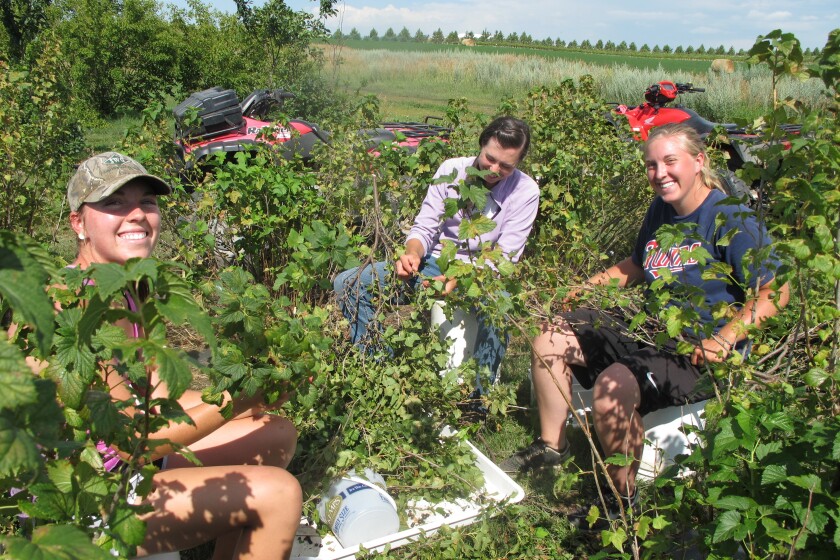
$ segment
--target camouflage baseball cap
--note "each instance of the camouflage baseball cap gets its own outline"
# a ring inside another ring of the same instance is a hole
[[[118,190],[127,183],[135,179],[142,178],[152,187],[157,195],[171,194],[171,187],[159,177],[149,174],[143,166],[132,158],[116,152],[106,152],[91,157],[82,163],[69,181],[67,189],[67,198],[72,211],[78,211],[82,204],[101,201]]]

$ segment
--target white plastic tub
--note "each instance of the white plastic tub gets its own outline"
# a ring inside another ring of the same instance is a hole
[[[485,485],[474,495],[457,499],[453,502],[430,503],[424,500],[418,500],[411,504],[407,513],[409,528],[378,539],[343,549],[331,532],[321,539],[316,529],[304,523],[301,525],[292,554],[292,558],[306,559],[333,560],[354,558],[361,546],[371,551],[383,551],[387,545],[393,549],[416,540],[422,535],[433,535],[442,526],[457,527],[473,524],[483,512],[491,508],[496,508],[498,502],[507,499],[509,503],[516,503],[524,499],[524,490],[485,456],[470,442],[466,442],[476,457],[476,464],[484,473]]]

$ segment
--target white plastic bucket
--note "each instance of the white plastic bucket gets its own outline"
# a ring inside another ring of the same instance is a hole
[[[385,490],[385,481],[381,476],[369,469],[365,469],[365,477],[360,477],[352,470],[341,479],[334,481],[326,493],[322,496],[318,509],[321,519],[331,527],[334,535],[343,547],[347,548],[392,534],[399,530],[399,518],[395,502]]]

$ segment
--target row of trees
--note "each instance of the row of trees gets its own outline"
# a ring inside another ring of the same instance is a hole
[[[620,53],[657,53],[668,54],[745,56],[745,49],[736,50],[731,46],[727,48],[722,44],[716,47],[701,45],[697,47],[680,45],[673,48],[667,44],[661,47],[656,44],[652,47],[645,43],[639,46],[634,42],[623,41],[616,43],[610,40],[604,41],[600,39],[593,43],[587,39],[580,41],[575,40],[567,41],[561,38],[553,39],[549,37],[542,39],[535,39],[525,31],[520,34],[513,32],[506,35],[498,30],[493,33],[485,29],[479,36],[470,31],[463,35],[453,31],[445,35],[439,27],[429,36],[419,29],[413,34],[405,27],[398,33],[389,27],[381,37],[374,27],[365,37],[354,27],[347,35],[339,29],[332,34],[333,39],[340,40],[345,38],[353,40],[374,40],[408,42],[429,42],[439,44],[459,44],[464,38],[474,40],[479,43],[550,47],[577,50],[589,50]],[[804,56],[819,55],[819,48],[804,50]]]

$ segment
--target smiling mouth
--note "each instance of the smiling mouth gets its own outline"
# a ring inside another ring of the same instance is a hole
[[[145,232],[129,232],[127,233],[119,234],[119,238],[127,240],[143,240],[149,235]]]

